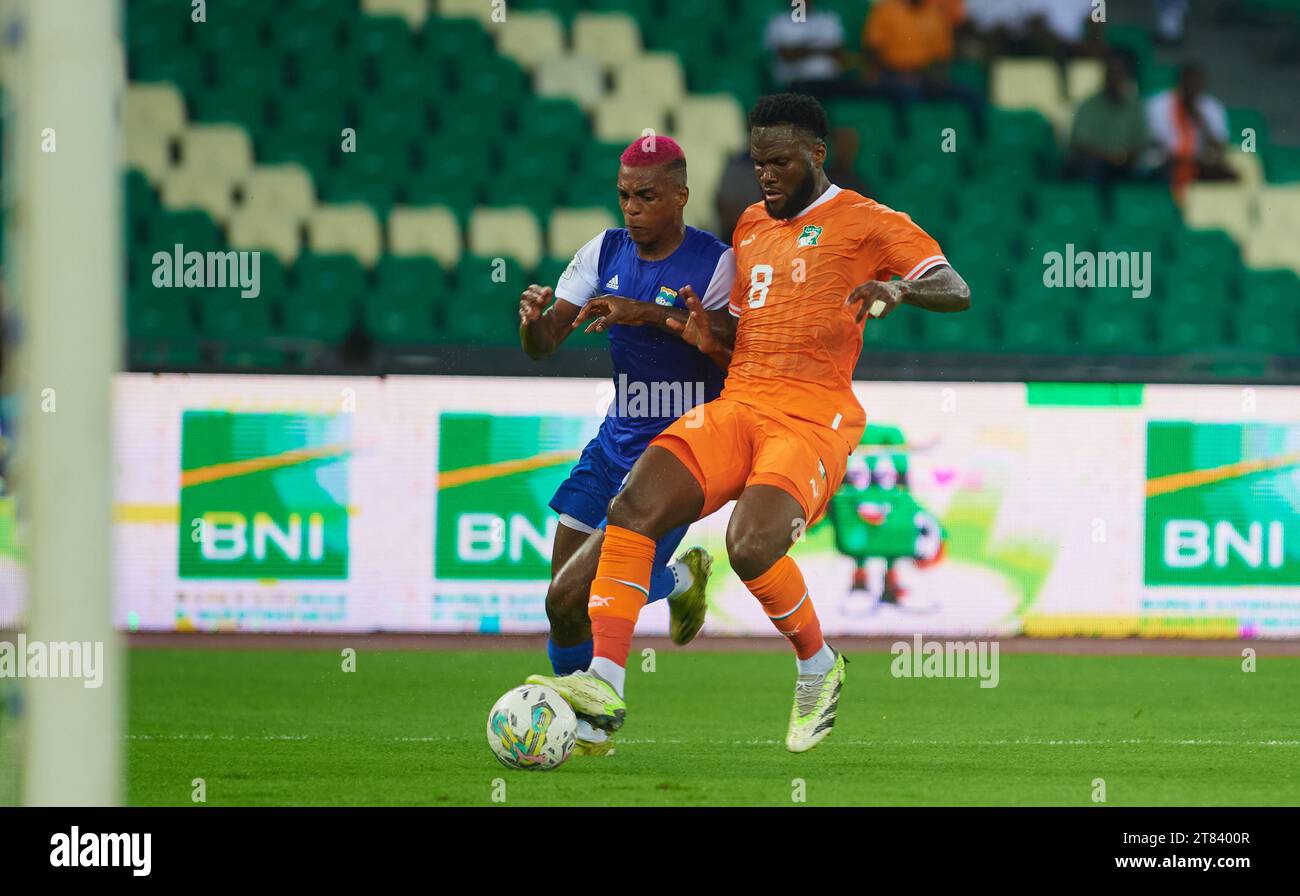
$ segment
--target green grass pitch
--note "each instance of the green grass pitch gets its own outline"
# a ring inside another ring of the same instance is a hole
[[[575,758],[547,773],[508,771],[491,756],[485,740],[486,713],[499,694],[549,665],[541,652],[362,650],[348,673],[337,651],[135,649],[131,653],[127,791],[131,804],[192,804],[193,780],[203,778],[207,805],[493,805],[494,780],[504,780],[506,805],[792,805],[801,791],[809,805],[1093,805],[1094,779],[1104,779],[1107,805],[1300,805],[1300,723],[1295,712],[1300,660],[1260,657],[1257,672],[1244,672],[1238,659],[1002,654],[999,687],[982,690],[975,679],[892,678],[889,653],[853,653],[834,735],[809,754],[789,755],[782,746],[795,675],[791,656],[778,652],[660,651],[649,673],[635,650],[628,680],[629,715],[615,756]]]

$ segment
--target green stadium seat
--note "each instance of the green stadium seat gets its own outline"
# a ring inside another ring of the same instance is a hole
[[[128,293],[127,300],[128,331],[132,339],[161,340],[192,337],[195,332],[189,298],[185,290],[162,290],[143,283]]]
[[[1025,194],[1021,189],[1004,190],[1000,185],[977,181],[965,186],[958,195],[958,213],[955,225],[968,232],[986,235],[980,238],[980,242],[987,238],[1000,239],[1015,239],[1027,218]]]
[[[186,343],[133,341],[128,345],[128,357],[131,367],[138,370],[165,369],[191,369],[199,367],[202,363],[202,357],[197,340],[186,341]]]
[[[902,132],[902,124],[899,120],[894,105],[884,100],[834,100],[827,103],[827,116],[834,126],[853,128],[859,132],[864,148],[885,137],[893,138]]]
[[[919,315],[921,336],[918,347],[927,350],[961,352],[981,352],[993,350],[998,346],[995,337],[995,301],[973,303],[967,311],[952,313],[926,313]]]
[[[476,59],[492,55],[494,51],[492,40],[482,24],[475,20],[432,17],[426,21],[417,38],[417,49],[421,48],[426,57],[439,60]]]
[[[1290,183],[1300,181],[1300,147],[1278,146],[1270,146],[1266,152],[1264,159],[1266,175],[1270,182],[1283,183]]]
[[[1037,222],[1030,225],[1022,231],[1022,243],[1025,256],[1037,260],[1041,268],[1045,254],[1049,252],[1059,252],[1065,255],[1068,250],[1068,246],[1073,245],[1075,253],[1081,250],[1097,250],[1099,243],[1099,234],[1101,225],[1080,220],[1076,222],[1063,221],[1051,222]]]
[[[954,102],[916,102],[908,105],[905,117],[909,151],[940,153],[945,142],[947,129],[953,129],[955,138],[955,151],[952,155],[960,156],[969,141],[973,143],[975,139],[974,129],[969,107],[965,104]]]
[[[1028,353],[1054,353],[1070,351],[1075,348],[1075,341],[1071,335],[1073,313],[1067,305],[1067,298],[1064,290],[1049,291],[1040,289],[1038,293],[1026,295],[1022,300],[1002,309],[1002,346],[1005,350]]]
[[[1117,184],[1112,192],[1112,219],[1117,224],[1140,228],[1171,230],[1179,226],[1181,217],[1168,186],[1164,184]]]
[[[1288,269],[1247,269],[1241,279],[1237,301],[1244,306],[1290,308],[1300,307],[1300,281],[1295,272]]]
[[[1047,183],[1040,186],[1035,195],[1036,216],[1033,226],[1051,229],[1067,230],[1072,227],[1094,232],[1100,228],[1103,217],[1101,197],[1096,187],[1091,184],[1071,183],[1067,184]]]
[[[1263,114],[1256,110],[1247,108],[1236,107],[1228,109],[1228,119],[1229,143],[1240,146],[1244,140],[1243,131],[1248,128],[1253,130],[1255,134],[1255,151],[1263,155],[1270,144],[1270,130],[1267,120]]]
[[[431,296],[415,297],[399,293],[380,291],[366,301],[364,308],[364,321],[369,332],[380,343],[392,344],[433,342],[437,340],[439,331],[433,316],[435,306]]]
[[[566,25],[584,6],[583,0],[512,0],[510,8],[525,11],[543,11],[554,12]]]
[[[185,251],[215,251],[223,248],[223,242],[215,224],[206,212],[195,210],[162,211],[151,226],[153,245],[148,247],[148,256],[159,250],[170,251],[177,242],[182,245]]]
[[[1224,315],[1221,310],[1189,304],[1187,307],[1166,303],[1155,317],[1155,349],[1164,352],[1188,353],[1213,350],[1225,345]]]
[[[236,344],[223,347],[218,356],[219,366],[244,370],[279,370],[286,366],[287,359],[284,351],[264,345]]]
[[[1293,303],[1288,305],[1245,305],[1231,315],[1230,324],[1235,336],[1235,344],[1240,348],[1264,352],[1295,355],[1300,344],[1300,328],[1297,323],[1300,305]]]
[[[905,152],[906,164],[901,166],[899,176],[886,186],[908,192],[933,192],[945,194],[945,199],[957,191],[964,178],[960,154],[954,153],[944,153],[934,150],[928,151]]]
[[[1134,298],[1126,294],[1121,297],[1094,291],[1091,299],[1078,306],[1077,315],[1081,345],[1087,352],[1141,354],[1150,349],[1150,321],[1151,305],[1147,300]]]
[[[570,258],[545,258],[538,266],[532,275],[532,282],[545,286],[555,287],[570,262]]]
[[[263,297],[251,298],[242,297],[237,289],[206,289],[201,291],[199,306],[202,333],[209,338],[234,341],[246,344],[273,334],[275,330],[271,314],[272,303]]]
[[[259,134],[269,124],[266,101],[260,91],[240,87],[232,88],[223,87],[204,92],[195,97],[190,107],[190,119],[200,122],[227,122],[243,125],[254,135]]]
[[[1175,271],[1170,271],[1161,276],[1157,270],[1156,278],[1158,283],[1162,280],[1170,280],[1163,288],[1155,292],[1168,313],[1189,316],[1216,316],[1235,308],[1240,290],[1228,290],[1226,279],[1217,283],[1192,276],[1188,277]]]
[[[388,343],[430,342],[436,340],[438,333],[434,311],[436,307],[448,302],[449,296],[446,275],[434,259],[418,256],[386,256],[376,267],[376,291],[363,302],[365,324],[378,341]]]
[[[1005,110],[996,108],[990,110],[985,154],[994,160],[1023,159],[1032,159],[1054,151],[1055,140],[1050,123],[1038,112],[1030,110]]]
[[[458,342],[480,342],[484,344],[505,345],[513,344],[518,339],[518,297],[530,281],[527,271],[514,259],[504,259],[504,269],[499,266],[494,258],[465,257],[457,268],[455,285],[442,300],[443,340]]]
[[[260,284],[259,298],[271,302],[275,305],[280,305],[288,296],[287,273],[281,260],[274,252],[263,250],[258,250],[258,277]]]
[[[358,301],[365,292],[365,274],[358,260],[353,255],[325,255],[305,254],[298,259],[294,269],[295,281],[294,294],[309,301],[340,295],[350,302]]]
[[[868,318],[865,322],[863,333],[863,351],[906,351],[915,349],[921,342],[918,333],[917,315],[896,311],[886,318],[879,320]]]
[[[466,222],[473,208],[481,202],[481,192],[477,179],[454,164],[413,171],[400,186],[398,194],[400,204],[411,206],[427,206],[434,205],[445,206],[455,213],[462,223]]]
[[[285,301],[283,313],[284,331],[289,336],[337,343],[343,338],[354,323],[356,303],[353,296],[345,293],[320,293],[304,292],[301,287]]]
[[[1199,230],[1184,228],[1175,233],[1173,239],[1173,253],[1170,261],[1173,273],[1187,280],[1199,280],[1215,284],[1223,289],[1227,289],[1227,282],[1241,272],[1240,249],[1234,240],[1225,232],[1218,230]]]
[[[521,140],[528,141],[536,145],[569,146],[575,143],[586,142],[581,139],[590,132],[590,126],[586,116],[578,105],[568,99],[540,98],[524,106],[520,111],[516,132]]]
[[[1172,270],[1173,244],[1181,226],[1166,227],[1155,225],[1144,225],[1121,222],[1103,226],[1100,236],[1101,249],[1108,251],[1135,251],[1152,253],[1152,263],[1156,269],[1167,273]]]

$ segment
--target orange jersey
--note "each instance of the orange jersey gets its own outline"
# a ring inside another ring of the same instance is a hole
[[[778,220],[768,215],[761,201],[750,206],[739,219],[733,237],[737,268],[730,303],[731,313],[739,318],[733,354],[722,397],[833,428],[855,447],[865,424],[865,415],[851,388],[852,374],[862,347],[862,326],[855,321],[857,307],[844,304],[852,289],[870,280],[915,279],[946,261],[938,244],[908,217],[859,194],[833,186],[794,219]]]

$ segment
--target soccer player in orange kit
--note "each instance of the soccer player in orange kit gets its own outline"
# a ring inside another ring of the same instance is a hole
[[[745,210],[735,229],[736,277],[727,312],[707,312],[692,293],[686,300],[692,315],[681,328],[682,336],[729,369],[721,397],[702,406],[702,417],[689,426],[680,419],[655,438],[631,470],[626,486],[609,504],[605,536],[588,606],[595,643],[591,668],[564,676],[529,676],[528,682],[554,687],[581,717],[606,730],[617,730],[625,721],[624,676],[636,620],[646,601],[656,540],[670,529],[700,519],[736,499],[726,537],[729,563],[797,653],[798,674],[786,745],[793,753],[809,750],[831,732],[844,676],[845,659],[826,644],[802,574],[787,552],[804,528],[820,519],[844,475],[848,456],[864,431],[865,415],[851,388],[865,316],[884,317],[902,303],[944,313],[969,308],[969,287],[947,263],[938,244],[907,216],[829,182],[824,172],[828,123],[823,107],[809,96],[782,94],[760,98],[750,114],[751,154],[764,199]],[[733,351],[717,338],[718,315],[735,326]]]

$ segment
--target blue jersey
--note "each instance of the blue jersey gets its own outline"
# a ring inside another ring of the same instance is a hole
[[[653,439],[677,417],[720,395],[724,374],[712,360],[674,334],[656,327],[615,325],[608,330],[613,370],[614,396],[596,439],[610,458],[629,468]],[[607,294],[684,309],[681,288],[689,284],[708,310],[727,307],[735,272],[734,252],[711,234],[688,226],[681,244],[669,257],[658,261],[642,260],[626,229],[608,229],[580,249],[555,288],[556,298],[581,306],[595,296]]]

